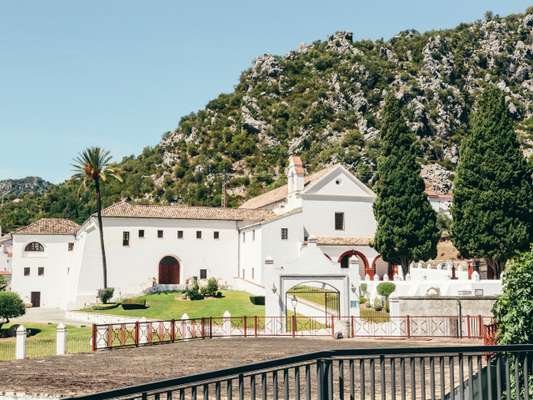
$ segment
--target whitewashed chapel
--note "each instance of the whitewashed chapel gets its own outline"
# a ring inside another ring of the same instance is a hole
[[[115,288],[115,296],[124,297],[139,294],[155,285],[163,289],[181,287],[194,275],[202,279],[214,277],[227,286],[257,294],[266,294],[268,315],[277,315],[285,304],[284,296],[289,287],[308,281],[319,281],[337,288],[343,299],[339,312],[348,316],[361,278],[372,282],[392,276],[397,270],[386,265],[370,244],[377,226],[371,209],[376,195],[340,164],[306,176],[300,157],[291,156],[287,172],[288,184],[249,200],[238,209],[152,205],[136,205],[122,201],[103,210],[103,224],[108,267],[108,286]],[[93,216],[80,226],[71,221],[62,219],[42,219],[13,233],[12,289],[34,306],[73,309],[95,302],[97,290],[102,287],[102,266],[97,219]],[[450,278],[450,272],[439,270],[440,275]]]

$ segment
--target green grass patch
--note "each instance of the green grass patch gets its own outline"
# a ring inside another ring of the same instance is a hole
[[[25,323],[24,325],[28,331],[31,331],[31,336],[27,336],[26,347],[26,356],[29,358],[38,358],[52,356],[56,354],[56,334],[57,324],[31,323]],[[87,327],[67,326],[67,353],[91,352],[91,329]],[[0,338],[0,361],[15,360],[15,355],[16,337],[10,337],[8,338]],[[7,324],[3,326],[2,330],[7,330],[14,324]]]
[[[390,320],[390,314],[383,310],[381,311],[377,311],[372,308],[368,308],[364,305],[363,304],[360,308],[360,318],[370,322],[378,323],[382,323],[389,322]]]
[[[186,312],[190,318],[211,317],[221,317],[227,309],[233,316],[264,316],[264,306],[255,305],[251,303],[248,292],[227,290],[222,292],[224,297],[220,298],[215,298],[209,297],[202,300],[188,301],[190,300],[182,300],[182,294],[175,292],[152,294],[139,297],[139,299],[145,299],[148,308],[140,309],[125,310],[121,307],[103,310],[96,310],[92,308],[83,309],[82,311],[121,316],[132,317],[143,317],[151,319],[161,319],[163,320],[178,319]]]

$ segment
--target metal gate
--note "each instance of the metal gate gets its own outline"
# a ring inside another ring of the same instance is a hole
[[[285,299],[286,315],[296,314],[300,303],[308,307],[323,311],[323,317],[340,316],[340,292],[327,284],[319,282],[310,282],[297,285],[288,290],[285,295]]]

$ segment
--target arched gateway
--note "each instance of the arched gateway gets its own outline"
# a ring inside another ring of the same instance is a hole
[[[159,267],[159,277],[158,284],[180,284],[180,265],[177,259],[171,256],[167,256],[160,260]]]

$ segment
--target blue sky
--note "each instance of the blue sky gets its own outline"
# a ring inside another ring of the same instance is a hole
[[[486,9],[502,15],[524,11],[532,3],[519,0],[485,0],[321,1],[243,1],[134,1],[130,0],[58,1],[7,1],[0,2],[0,179],[37,175],[56,183],[70,176],[70,162],[76,153],[89,145],[99,145],[111,150],[116,159],[140,152],[144,146],[156,144],[163,133],[176,127],[181,117],[202,107],[219,93],[231,91],[242,71],[250,66],[253,59],[263,53],[284,54],[301,44],[321,39],[338,30],[352,31],[355,39],[389,38],[401,30],[412,28],[422,31],[448,27],[482,18]]]

